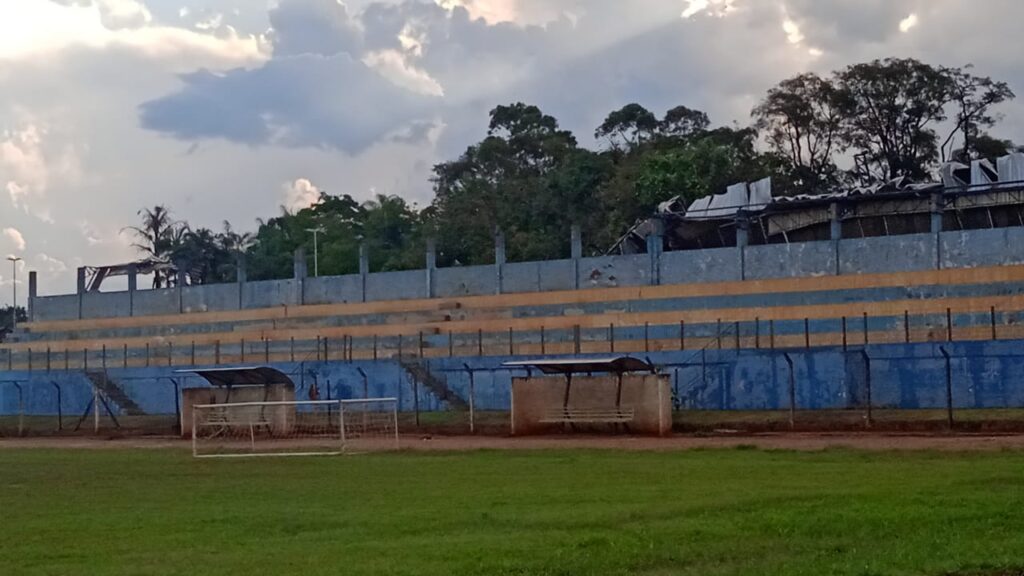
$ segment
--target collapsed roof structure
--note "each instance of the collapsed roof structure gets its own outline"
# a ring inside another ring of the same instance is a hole
[[[838,220],[842,239],[930,232],[931,214],[938,209],[943,213],[943,230],[954,230],[1024,226],[1024,153],[1014,153],[997,159],[994,165],[990,160],[975,160],[969,166],[959,163],[946,163],[941,168],[941,182],[915,183],[899,178],[874,186],[821,195],[773,196],[770,179],[732,185],[724,193],[704,197],[687,204],[678,196],[660,205],[655,215],[635,225],[612,248],[609,253],[632,254],[647,252],[647,237],[663,229],[664,250],[683,250],[737,246],[737,229],[741,227],[747,231],[747,243],[752,245],[827,240],[834,237],[832,226]],[[933,206],[938,196],[941,206]]]

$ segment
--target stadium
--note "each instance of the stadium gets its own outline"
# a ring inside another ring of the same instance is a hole
[[[0,6],[0,252],[0,382],[0,576],[84,574],[793,575],[1021,576],[1024,569],[1024,147],[1004,137],[1022,130],[1010,83],[986,75],[1016,79],[1017,5],[985,13],[952,3],[866,3],[727,0],[591,2],[505,0],[280,0],[259,8],[226,0],[187,0],[171,7],[152,0],[34,1]],[[928,64],[917,57],[948,57],[950,47],[986,68]],[[1002,39],[995,52],[972,38]]]

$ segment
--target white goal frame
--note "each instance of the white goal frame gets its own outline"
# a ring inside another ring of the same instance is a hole
[[[221,458],[295,456],[324,456],[356,453],[351,450],[365,438],[369,412],[356,409],[361,406],[390,405],[390,409],[373,411],[378,429],[380,428],[380,415],[386,414],[387,420],[382,426],[388,435],[385,442],[378,442],[375,449],[399,449],[398,412],[397,398],[369,398],[346,400],[248,402],[192,405],[192,452],[194,458]],[[258,450],[261,437],[265,440],[275,438],[275,427],[290,428],[299,422],[299,407],[312,407],[325,411],[327,417],[320,421],[329,427],[315,435],[289,437],[287,432],[276,439],[284,441],[281,450]],[[229,439],[234,442],[235,451],[220,453],[201,453],[200,446],[203,439],[199,431],[206,427],[220,429],[210,437],[214,438],[226,431],[233,431]],[[261,409],[260,419],[254,419],[251,415],[237,419],[228,417],[227,412]],[[268,420],[262,416],[262,410],[267,408],[283,410]],[[200,412],[220,412],[220,417],[213,420],[200,418]],[[304,449],[304,444],[314,443],[315,449]],[[239,449],[246,444],[249,450]],[[378,435],[375,439],[380,440],[384,436]],[[346,424],[346,414],[350,420]]]

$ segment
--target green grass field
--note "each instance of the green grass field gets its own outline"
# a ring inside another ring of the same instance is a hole
[[[807,453],[736,449],[662,453],[598,451],[532,451],[380,454],[355,457],[196,461],[180,450],[86,450],[0,449],[0,574],[101,575],[116,574],[181,575],[460,574],[694,574],[853,574],[1017,574],[1024,565],[1024,453],[863,453],[841,450]]]

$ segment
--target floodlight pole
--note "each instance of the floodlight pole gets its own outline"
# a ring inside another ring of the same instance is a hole
[[[13,274],[12,283],[13,298],[12,303],[12,320],[11,327],[12,331],[16,328],[17,322],[17,263],[23,259],[15,256],[8,256],[6,260],[11,261]]]
[[[313,233],[314,243],[314,277],[318,277],[318,234],[326,231],[323,227],[318,227],[316,228],[310,228],[305,231]]]

